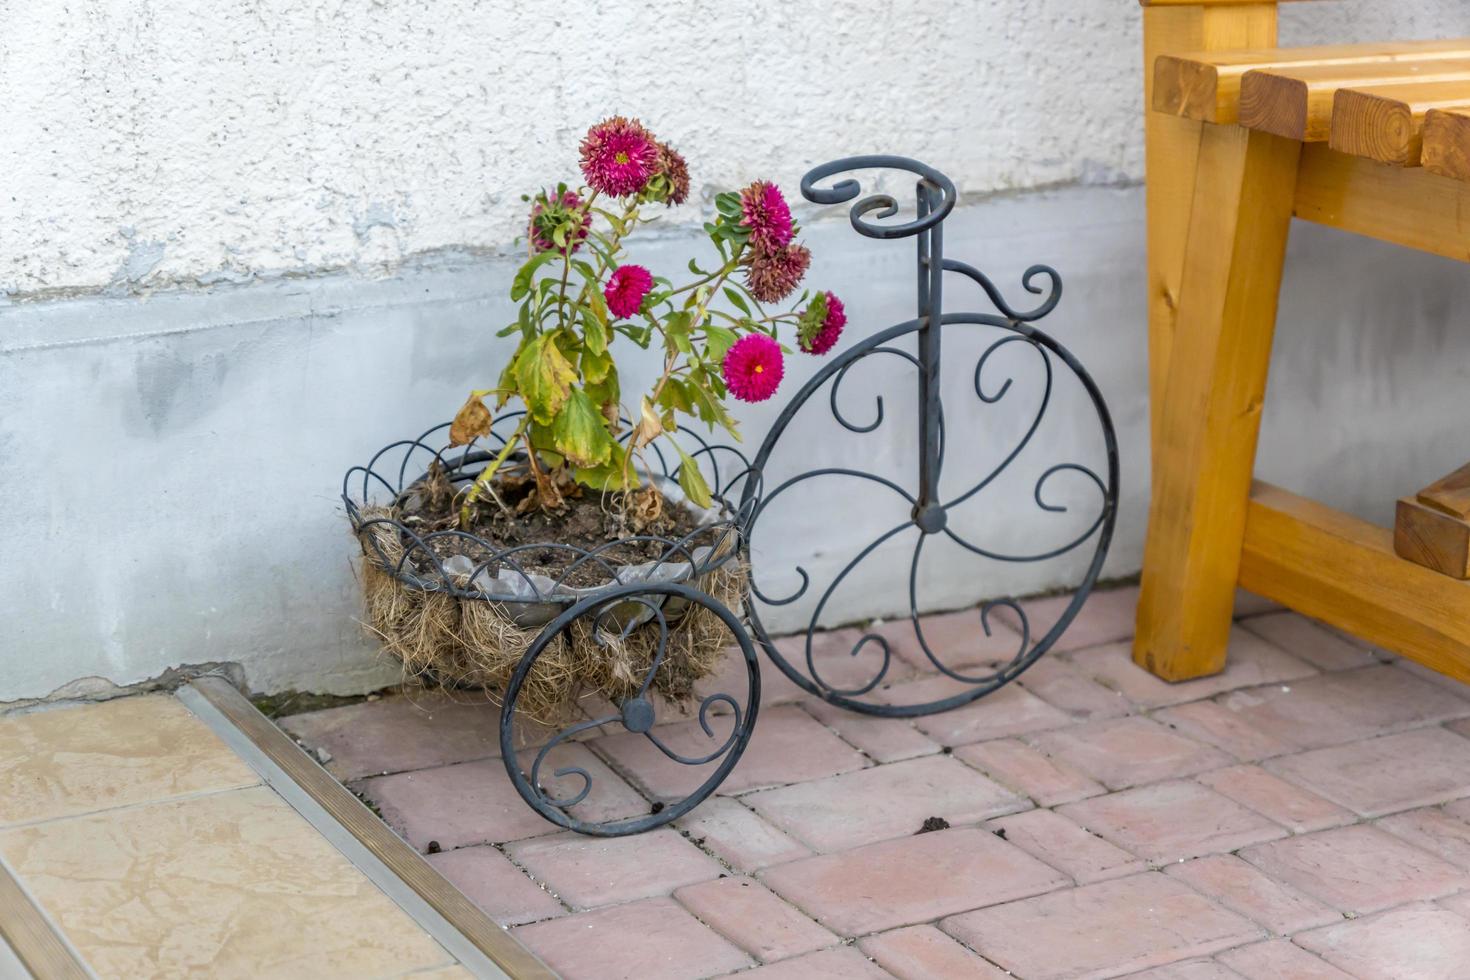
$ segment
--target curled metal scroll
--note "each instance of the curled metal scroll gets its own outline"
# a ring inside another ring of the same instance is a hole
[[[915,219],[881,226],[868,217],[892,218],[900,210],[892,196],[877,194],[856,201],[849,216],[856,231],[871,238],[918,238],[918,317],[874,333],[826,365],[786,404],[753,460],[754,469],[764,474],[790,423],[809,402],[825,401],[838,426],[860,438],[887,424],[883,396],[875,395],[870,413],[843,407],[840,391],[852,367],[870,357],[887,357],[915,371],[919,391],[919,468],[912,485],[853,466],[830,466],[801,472],[768,489],[747,486],[741,508],[747,519],[741,536],[747,547],[760,519],[788,493],[811,480],[858,480],[890,492],[909,512],[908,518],[880,532],[822,586],[805,567],[794,568],[800,585],[782,595],[767,594],[757,582],[772,569],[754,562],[747,615],[754,635],[773,663],[804,690],[838,706],[873,715],[911,717],[939,712],[970,703],[1015,679],[1053,646],[1074,620],[1102,571],[1117,516],[1119,469],[1117,440],[1108,408],[1094,380],[1070,351],[1033,324],[1055,310],[1063,293],[1060,275],[1049,266],[1035,265],[1024,272],[1022,287],[1041,301],[1029,310],[1013,307],[994,283],[977,268],[943,257],[942,223],[957,200],[953,183],[926,165],[901,157],[867,156],[835,161],[812,170],[802,181],[803,194],[816,203],[846,203],[862,193],[856,180],[845,179],[824,190],[817,183],[847,170],[892,167],[917,175]],[[1009,619],[1017,642],[1010,656],[998,655],[978,670],[955,667],[925,634],[918,577],[925,544],[932,537],[942,537],[977,557],[1012,564],[1048,561],[1092,544],[1092,554],[1081,582],[1059,619],[1037,637],[1022,605],[1011,596],[983,602],[975,613],[975,635],[992,636],[997,614]],[[1044,468],[1028,492],[1039,521],[1068,511],[1048,493],[1057,479],[1070,476],[1095,493],[1095,511],[1086,511],[1082,529],[1063,543],[1027,553],[1010,552],[967,539],[951,526],[950,515],[995,493],[999,478],[1026,452],[1050,407],[1057,372],[1069,374],[1081,384],[1095,410],[1106,460],[1105,473],[1067,459]],[[976,327],[993,328],[1001,333],[980,355],[973,372],[973,393],[984,406],[1007,407],[1016,378],[995,376],[996,353],[1009,347],[1033,351],[1041,397],[1019,440],[990,471],[964,490],[945,497],[938,483],[944,460],[944,413],[938,385],[942,333]],[[906,651],[919,669],[938,673],[963,686],[958,694],[907,704],[880,689],[891,685],[897,654],[886,631],[863,630],[847,652],[818,649],[819,623],[834,596],[862,564],[907,535],[915,538],[903,585],[916,648]],[[789,606],[803,599],[813,604],[799,650],[788,657],[773,643],[760,617],[758,606]],[[946,274],[961,276],[979,286],[997,312],[943,312],[942,297]],[[894,345],[914,335],[917,354]]]
[[[899,212],[898,201],[887,193],[876,193],[862,198],[850,209],[850,220],[855,230],[867,237],[893,239],[918,235],[940,224],[954,208],[958,196],[954,184],[947,176],[923,163],[906,157],[890,155],[864,155],[835,160],[812,169],[801,180],[802,195],[814,203],[829,204],[845,203],[858,197],[862,188],[857,180],[850,178],[839,181],[829,188],[817,188],[816,183],[836,174],[867,169],[908,171],[938,192],[938,201],[932,210],[910,221],[894,224],[881,224],[868,218],[870,214],[879,219],[891,218]]]
[[[527,804],[552,823],[590,836],[619,836],[638,833],[669,823],[688,812],[719,786],[741,758],[755,723],[760,701],[760,675],[753,643],[739,620],[728,608],[700,590],[677,583],[642,583],[612,588],[573,605],[545,627],[521,659],[507,687],[500,723],[501,755],[511,781]],[[525,725],[515,708],[523,684],[553,640],[585,616],[592,618],[597,639],[614,636],[625,639],[632,629],[658,631],[657,646],[638,691],[605,716],[572,724],[556,732],[536,749],[528,769],[523,769],[517,753],[524,741],[516,737],[516,723]],[[740,652],[745,669],[744,691],[716,691],[701,698],[694,720],[708,743],[696,754],[682,754],[666,742],[668,728],[658,728],[659,701],[650,693],[656,674],[665,659],[670,628],[667,598],[703,606],[721,619]],[[675,801],[654,806],[654,813],[622,814],[606,819],[586,819],[576,810],[595,790],[595,777],[582,765],[555,766],[551,776],[577,781],[572,791],[547,789],[545,768],[553,751],[579,735],[597,728],[643,738],[674,764],[709,771],[699,786]],[[651,618],[643,623],[626,617],[627,604],[642,606]],[[728,733],[716,732],[728,724]]]

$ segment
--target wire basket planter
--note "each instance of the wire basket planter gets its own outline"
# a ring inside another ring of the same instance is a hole
[[[923,163],[897,156],[862,156],[835,161],[808,172],[800,186],[806,199],[820,204],[852,203],[849,221],[860,235],[879,240],[917,239],[917,316],[866,337],[821,368],[787,404],[752,458],[682,429],[690,462],[668,461],[655,442],[656,481],[676,491],[679,465],[699,465],[716,503],[680,536],[639,535],[590,549],[552,541],[504,548],[460,529],[427,530],[401,518],[399,506],[434,480],[461,487],[502,449],[519,413],[499,416],[488,435],[467,446],[446,449],[449,423],[385,448],[344,478],[343,501],[364,550],[365,587],[385,589],[420,612],[437,604],[456,629],[430,642],[464,644],[465,622],[488,617],[515,642],[479,679],[492,678],[503,702],[500,736],[505,769],[525,802],[552,823],[586,834],[610,837],[641,832],[677,820],[716,790],[740,760],[760,713],[761,671],[756,649],[806,693],[846,709],[875,716],[916,717],[967,705],[1012,681],[1048,651],[1071,624],[1101,573],[1116,522],[1119,474],[1117,441],[1105,400],[1079,360],[1034,324],[1057,308],[1061,279],[1049,266],[1031,266],[1021,285],[1040,300],[1031,310],[1016,310],[980,270],[943,256],[943,225],[958,200],[952,181]],[[930,541],[944,541],[980,559],[1020,566],[1077,554],[1086,559],[1081,582],[1060,616],[1037,637],[1015,598],[982,603],[975,628],[989,636],[992,614],[1001,610],[1021,640],[1013,653],[979,667],[952,665],[921,626],[921,559]],[[1050,487],[1064,477],[1087,489],[1086,515],[1066,539],[1025,553],[979,544],[958,529],[951,516],[1004,489],[1003,475],[1031,443],[1053,401],[1053,384],[1061,371],[1077,379],[1094,413],[1106,463],[1101,473],[1078,462],[1058,461],[1041,472],[1029,491],[1038,521],[1078,508],[1054,502]],[[840,407],[839,394],[851,368],[869,358],[894,359],[917,376],[917,471],[900,480],[857,467],[819,466],[765,485],[782,438],[804,407],[826,401],[831,417],[845,432],[860,438],[885,427],[884,399],[876,397],[871,416],[856,421]],[[793,569],[799,585],[784,594],[768,594],[751,554],[751,538],[774,505],[810,481],[855,481],[892,497],[902,517],[822,583],[804,567]],[[943,334],[975,327],[999,330],[974,367],[973,390],[981,405],[1005,408],[1014,379],[1000,376],[998,351],[1027,350],[1041,368],[1039,407],[1012,449],[971,485],[946,497],[940,483],[946,444],[940,373]],[[949,679],[954,692],[912,702],[895,701],[886,690],[898,656],[887,633],[863,630],[846,659],[871,666],[860,677],[832,675],[813,643],[825,610],[861,565],[900,546],[906,535],[914,539],[906,576],[908,616],[924,666]],[[642,801],[606,805],[591,798],[606,761],[582,744],[597,735],[619,752],[652,754],[670,775],[651,813]],[[853,178],[817,186],[847,171],[898,170],[917,178],[915,213],[901,221],[897,199],[881,193],[864,196]],[[759,612],[800,603],[813,609],[804,633],[777,646]],[[957,277],[979,286],[995,312],[946,312],[943,286]],[[579,717],[555,717],[545,710],[548,678],[565,680],[570,698],[592,687]],[[569,659],[569,650],[593,651],[589,657]],[[554,555],[558,573],[543,571]]]

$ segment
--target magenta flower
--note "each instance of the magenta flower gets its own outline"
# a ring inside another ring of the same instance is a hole
[[[740,224],[750,229],[750,241],[754,248],[773,251],[786,247],[791,240],[794,230],[791,212],[780,189],[773,184],[765,181],[756,181],[741,191],[742,218]]]
[[[584,202],[575,191],[566,190],[558,201],[553,201],[550,194],[543,192],[537,196],[529,218],[528,233],[533,250],[539,253],[557,248],[551,236],[556,226],[566,221],[572,211],[580,208]],[[592,222],[591,211],[582,214],[581,227],[569,238],[570,252],[576,252],[586,237]]]
[[[810,252],[806,247],[796,243],[792,243],[771,252],[757,247],[747,261],[746,272],[746,285],[752,296],[762,303],[778,302],[790,294],[800,283],[810,263]]]
[[[652,288],[653,278],[647,269],[638,265],[624,265],[617,268],[612,274],[604,290],[604,294],[609,309],[617,318],[627,318],[635,315],[639,312],[644,298]]]
[[[581,143],[581,169],[590,187],[602,193],[622,197],[640,192],[657,169],[659,152],[656,140],[638,121],[615,116],[591,126]]]
[[[739,400],[753,403],[767,400],[775,393],[782,379],[784,368],[782,352],[776,340],[762,333],[751,333],[738,340],[728,351],[723,362],[723,376],[730,393]]]
[[[802,333],[799,344],[805,352],[816,355],[824,355],[836,344],[841,335],[847,320],[843,303],[834,293],[829,291],[818,294],[802,317]]]

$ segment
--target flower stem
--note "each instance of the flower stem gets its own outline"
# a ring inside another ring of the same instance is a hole
[[[472,514],[472,507],[481,494],[489,490],[491,479],[513,450],[528,424],[530,416],[524,415],[515,432],[506,441],[500,452],[480,473],[466,493],[460,511],[460,525],[462,530],[468,530]]]

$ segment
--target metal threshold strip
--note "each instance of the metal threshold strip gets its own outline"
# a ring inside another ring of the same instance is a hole
[[[32,898],[4,862],[0,860],[0,977],[24,976],[28,975],[45,980],[95,980],[95,976],[43,910]]]
[[[260,777],[370,880],[476,977],[522,980],[555,980],[556,975],[509,933],[481,911],[258,710],[229,683],[219,678],[201,678],[178,690],[176,696],[255,771]]]

